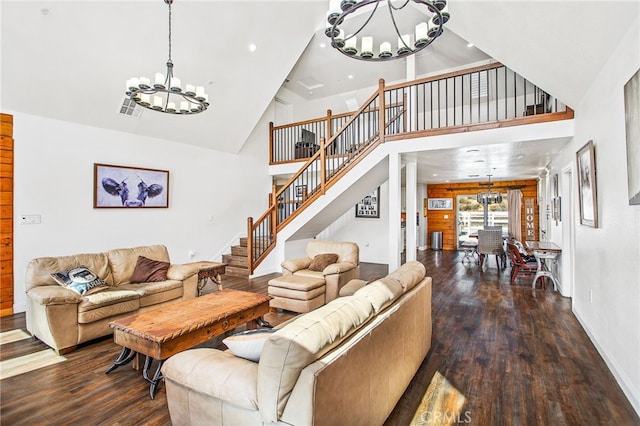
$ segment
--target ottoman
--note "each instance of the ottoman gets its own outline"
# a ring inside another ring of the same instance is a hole
[[[325,304],[325,283],[324,279],[304,276],[290,275],[285,275],[270,280],[268,284],[268,294],[273,297],[270,302],[270,307],[283,309],[295,312],[302,313],[308,312]]]

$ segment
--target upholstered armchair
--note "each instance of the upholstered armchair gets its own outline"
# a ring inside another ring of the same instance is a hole
[[[336,242],[313,240],[306,245],[306,257],[286,260],[281,264],[283,276],[291,275],[325,280],[325,303],[337,298],[341,288],[354,278],[359,278],[359,248],[357,244],[350,242]]]

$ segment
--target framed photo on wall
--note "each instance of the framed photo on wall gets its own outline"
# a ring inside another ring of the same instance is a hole
[[[597,211],[597,206],[595,156],[593,141],[589,141],[576,153],[577,159],[578,190],[580,215],[580,224],[597,228],[598,224]]]
[[[379,202],[380,204],[380,187],[379,187],[370,194],[364,197],[361,201],[356,204],[355,209],[355,218],[380,218]]]
[[[640,70],[637,70],[624,87],[625,117],[626,147],[627,149],[627,169],[628,183],[629,205],[640,205]]]
[[[453,210],[453,198],[429,198],[427,202],[427,206],[428,210]]]
[[[168,208],[169,180],[169,171],[134,167],[102,164],[95,163],[94,168],[94,208]]]

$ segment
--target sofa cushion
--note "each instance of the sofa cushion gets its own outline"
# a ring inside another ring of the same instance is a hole
[[[382,310],[394,301],[398,297],[403,293],[401,292],[396,294],[387,286],[379,280],[363,287],[354,293],[354,297],[367,299],[370,302],[376,314]]]
[[[84,296],[82,301],[78,306],[78,324],[89,323],[117,315],[135,311],[140,308],[139,301],[139,295],[135,291],[116,288],[112,287],[103,291]]]
[[[88,268],[82,265],[68,270],[52,273],[51,275],[54,280],[58,284],[81,295],[84,295],[96,292],[107,288],[107,284]]]
[[[411,261],[401,265],[398,269],[387,276],[387,278],[394,278],[400,282],[405,292],[412,288],[424,278],[426,274],[426,270],[423,264],[417,261]]]
[[[134,271],[137,262],[138,256],[142,256],[160,261],[169,262],[169,256],[166,247],[162,245],[154,245],[131,248],[108,250],[106,254],[112,272],[114,285],[120,285],[129,282]]]
[[[338,255],[333,253],[326,253],[320,254],[315,256],[312,261],[308,268],[309,270],[322,272],[325,268],[331,264],[336,263],[338,259]]]
[[[129,283],[118,286],[118,289],[135,291],[139,295],[140,299],[139,301],[140,307],[146,307],[162,303],[179,298],[182,298],[183,294],[183,286],[181,281],[173,280],[164,280],[166,281],[142,283]]]
[[[373,316],[373,307],[366,299],[349,296],[336,299],[325,305],[303,315],[274,333],[264,345],[258,367],[258,402],[261,414],[265,422],[277,422],[302,369],[329,351],[353,333]]]
[[[155,260],[142,256],[138,256],[134,270],[130,279],[130,283],[143,283],[165,281],[167,278],[167,272],[170,266],[169,262]]]
[[[249,330],[238,333],[224,339],[223,342],[234,355],[258,363],[265,341],[276,331],[272,329],[257,329],[255,330]]]
[[[25,291],[37,286],[57,284],[50,274],[71,269],[83,265],[95,273],[100,278],[108,284],[111,285],[113,281],[109,264],[108,259],[105,253],[98,253],[94,254],[80,254],[69,256],[35,258],[28,263],[25,273]]]

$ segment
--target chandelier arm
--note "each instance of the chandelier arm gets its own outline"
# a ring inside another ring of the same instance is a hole
[[[407,46],[406,42],[400,33],[400,32],[397,26],[393,12],[394,7],[393,9],[392,2],[388,0],[389,12],[395,31],[398,36],[398,40],[401,40],[404,47],[412,51],[414,50],[409,46]],[[408,0],[407,1],[400,9],[401,9],[408,3]]]
[[[411,0],[406,0],[404,4],[403,5],[398,7],[394,7],[391,2],[388,3],[390,8],[393,8],[395,10],[400,10],[404,8],[409,2]]]
[[[348,40],[358,35],[367,25],[373,17],[377,9],[379,4],[379,0],[376,0],[376,4],[366,21],[363,24],[356,32],[347,37],[345,37],[344,41]],[[337,24],[342,22],[344,20],[339,18],[334,26],[334,29],[338,29]],[[332,40],[333,42],[333,38],[332,36]]]

